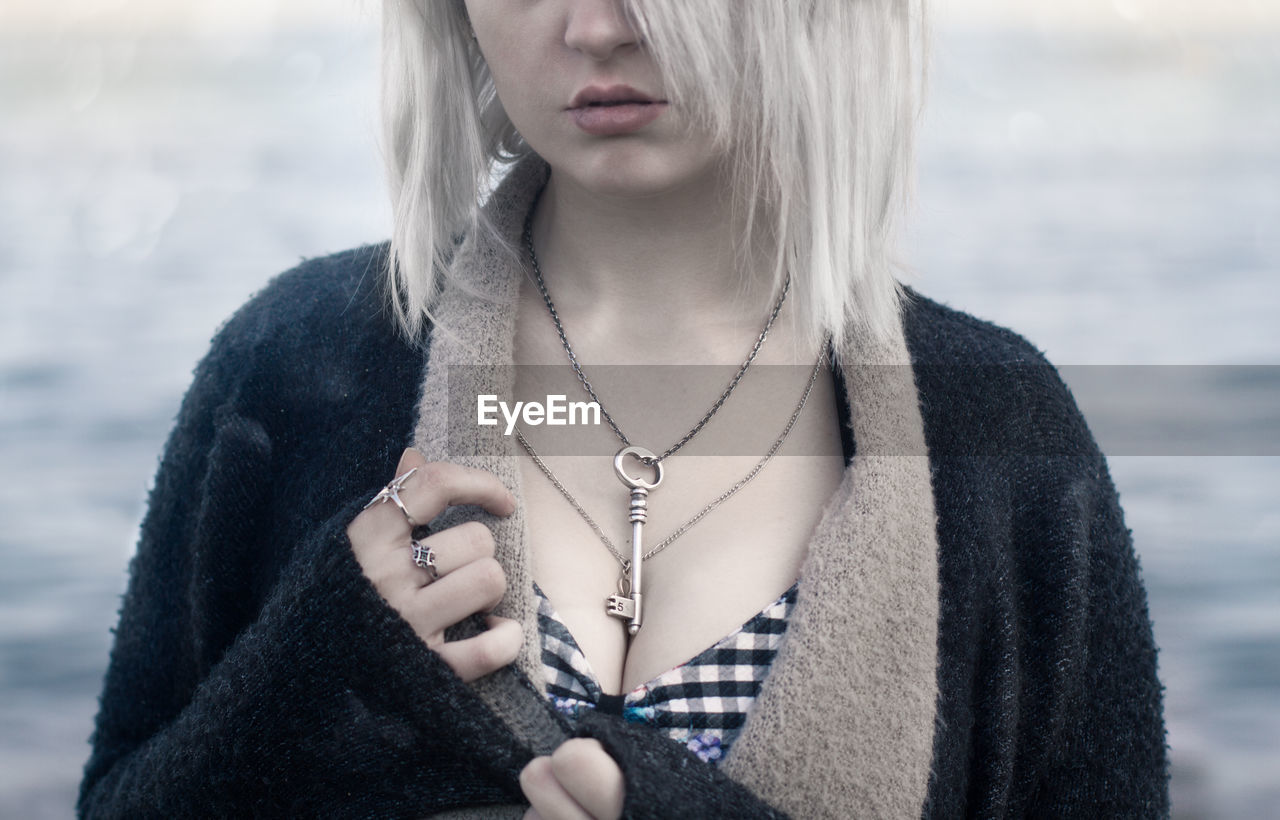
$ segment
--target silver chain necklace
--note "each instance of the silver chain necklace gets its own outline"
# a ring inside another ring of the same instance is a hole
[[[739,491],[759,473],[782,446],[797,422],[807,402],[826,357],[825,347],[813,369],[805,388],[785,427],[766,453],[746,475],[684,523],[657,545],[643,554],[641,560],[649,560],[674,542],[707,515]],[[548,479],[593,530],[619,562],[624,573],[630,572],[631,561],[617,547],[600,526],[563,484],[539,455],[517,427],[515,431],[517,440]],[[622,587],[627,581],[625,577],[620,580],[620,593],[627,594]]]
[[[660,455],[640,446],[633,445],[608,412],[587,378],[570,344],[541,272],[533,242],[532,229],[534,213],[542,191],[532,201],[524,223],[523,238],[528,251],[535,280],[575,374],[623,445],[613,458],[614,473],[629,491],[628,520],[632,524],[631,559],[625,558],[603,531],[537,455],[523,435],[517,432],[519,441],[542,471],[592,527],[623,566],[616,594],[607,597],[605,605],[607,615],[628,621],[628,634],[636,636],[642,624],[642,562],[667,546],[752,479],[772,457],[789,433],[805,404],[826,352],[820,355],[805,391],[783,433],[766,455],[749,474],[696,515],[656,548],[646,553],[643,549],[643,528],[647,518],[647,495],[660,485],[664,476],[663,460],[675,453],[696,435],[722,407],[756,357],[781,309],[790,288],[789,273],[776,303],[745,361],[712,407],[687,434]],[[654,470],[652,480],[629,474],[624,464],[629,455]]]
[[[585,374],[570,343],[543,277],[533,243],[532,228],[533,213],[537,203],[536,198],[525,220],[523,237],[529,256],[535,283],[544,301],[570,363],[578,379],[591,398],[600,408],[601,414],[625,448],[633,448],[633,444],[610,415]],[[634,448],[644,454],[633,454],[644,464],[652,466],[671,456],[692,439],[722,407],[741,380],[756,357],[781,309],[790,290],[791,281],[789,273],[784,282],[782,290],[772,310],[747,357],[725,389],[704,416],[678,441],[658,456],[643,448]]]

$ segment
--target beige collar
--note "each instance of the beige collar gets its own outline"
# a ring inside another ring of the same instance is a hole
[[[937,688],[935,672],[938,606],[935,515],[927,458],[924,454],[923,427],[911,369],[910,362],[902,333],[887,342],[848,344],[837,353],[846,382],[858,452],[815,531],[801,573],[798,598],[783,644],[760,695],[722,769],[771,804],[797,817],[920,817],[929,779]],[[545,165],[533,158],[514,168],[485,208],[488,229],[471,236],[460,249],[452,275],[433,311],[436,317],[414,443],[430,461],[446,460],[490,470],[522,499],[520,470],[510,438],[477,433],[475,424],[449,423],[450,396],[455,414],[470,412],[478,392],[510,395],[517,297],[524,266],[516,253],[526,211],[545,174]],[[487,516],[509,583],[498,614],[523,621],[527,637],[516,667],[540,687],[543,680],[523,504],[503,521]],[[546,710],[530,709],[518,677],[505,670],[472,684],[481,696],[537,753],[548,753],[565,735]],[[472,509],[451,508],[442,526],[481,516]]]

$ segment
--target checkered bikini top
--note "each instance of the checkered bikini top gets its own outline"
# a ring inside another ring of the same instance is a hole
[[[542,648],[541,657],[547,684],[546,694],[556,709],[572,721],[589,708],[621,715],[626,721],[645,724],[665,732],[706,761],[715,763],[722,759],[740,731],[774,660],[798,593],[796,584],[747,622],[698,655],[623,695],[605,695],[588,661],[540,588],[533,584],[539,601],[538,620]]]

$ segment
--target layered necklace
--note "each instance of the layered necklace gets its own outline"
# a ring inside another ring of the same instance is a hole
[[[826,345],[822,346],[803,392],[783,430],[764,455],[745,476],[708,504],[654,547],[645,552],[643,545],[643,530],[648,511],[648,496],[662,484],[665,472],[663,461],[678,451],[694,438],[721,408],[738,385],[755,359],[781,309],[790,289],[790,276],[786,279],[780,294],[746,359],[713,405],[685,435],[660,454],[632,443],[609,413],[585,374],[569,341],[542,274],[533,243],[532,222],[537,198],[525,219],[523,238],[530,260],[534,279],[575,374],[622,445],[612,458],[615,475],[629,492],[627,519],[631,526],[631,549],[629,557],[622,552],[551,470],[517,427],[516,438],[536,465],[592,529],[619,562],[621,569],[616,592],[604,599],[607,615],[626,621],[629,635],[636,636],[643,623],[642,564],[669,546],[703,518],[739,491],[759,473],[778,451],[795,425],[809,397],[826,357]],[[651,471],[650,475],[633,475],[627,471],[629,457]]]

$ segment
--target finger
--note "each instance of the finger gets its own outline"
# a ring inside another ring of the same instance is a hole
[[[475,613],[491,611],[501,600],[506,590],[506,578],[501,566],[492,558],[484,558],[468,563],[415,592],[402,613],[433,648],[442,640],[441,636],[445,628]]]
[[[515,510],[515,499],[509,490],[491,472],[444,462],[423,463],[405,482],[399,496],[417,523],[425,524],[434,519],[449,506],[462,505],[476,505],[495,515],[508,516]],[[384,504],[378,506],[387,507],[394,509],[394,505]]]
[[[536,757],[521,772],[519,781],[526,798],[538,815],[549,820],[594,820],[584,808],[578,805],[558,781],[553,771],[550,757]]]
[[[426,464],[415,450],[406,450],[400,461],[401,466],[409,465],[416,470],[403,481],[397,494],[414,523],[425,524],[437,517],[447,506],[458,504],[476,504],[496,515],[507,516],[516,509],[514,497],[494,475],[485,471],[441,462]],[[391,501],[379,501],[364,509],[348,526],[348,535],[361,551],[385,555],[396,549],[408,546],[404,537],[409,524],[405,514]],[[409,470],[401,470],[394,478],[405,477]]]
[[[397,465],[396,474],[398,476],[403,474],[409,470],[416,467],[421,467],[427,463],[426,459],[419,451],[411,447],[404,450]]]
[[[411,594],[465,565],[477,560],[493,557],[495,544],[492,533],[483,523],[472,521],[463,523],[417,541],[397,542],[385,559],[378,566],[378,576],[381,583],[395,594]],[[427,548],[435,569],[435,573],[415,560],[415,543]]]
[[[597,820],[616,820],[621,814],[624,799],[625,783],[622,772],[614,760],[597,740],[590,738],[576,738],[563,742],[551,756],[551,766],[557,780],[572,798]]]
[[[375,501],[371,499],[348,526],[347,533],[359,557],[376,553],[382,555],[388,554],[389,549],[398,543],[403,533],[405,524],[404,515],[391,501]],[[412,470],[423,468],[427,463],[424,457],[414,448],[406,448],[402,453],[393,476],[388,484]],[[362,557],[362,565],[368,562]],[[401,490],[402,503],[405,498]]]
[[[495,544],[492,532],[486,525],[477,521],[468,521],[446,529],[420,540],[422,544],[430,546],[435,557],[435,563],[438,576],[443,577],[469,563],[486,558],[492,558],[495,553]],[[403,547],[412,562],[412,548],[410,544]],[[423,569],[423,578],[429,578],[428,573]]]
[[[462,640],[445,642],[435,650],[445,662],[463,681],[468,683],[510,664],[515,661],[524,642],[524,627],[517,621],[490,615],[486,622],[490,628],[479,635]]]

